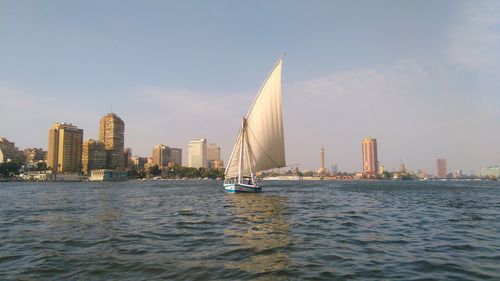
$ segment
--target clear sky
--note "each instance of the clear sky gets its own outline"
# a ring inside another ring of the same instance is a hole
[[[160,143],[183,148],[186,160],[188,139],[202,137],[220,145],[226,162],[239,128],[240,121],[264,79],[282,52],[286,51],[283,74],[283,92],[287,162],[300,165],[301,170],[318,169],[320,145],[324,146],[327,165],[336,163],[341,171],[361,171],[361,140],[367,136],[377,138],[380,160],[388,170],[398,167],[401,160],[410,170],[424,169],[434,174],[436,158],[447,158],[449,170],[476,171],[487,165],[500,164],[500,1],[143,1],[0,1],[0,134],[21,147],[47,147],[48,130],[53,122],[70,122],[84,130],[84,138],[98,138],[98,120],[111,109],[126,122],[125,146],[132,148],[134,155],[150,156],[152,147]]]

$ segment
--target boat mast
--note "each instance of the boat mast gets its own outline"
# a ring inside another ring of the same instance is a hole
[[[252,168],[252,160],[250,156],[251,152],[251,147],[249,143],[248,137],[247,135],[246,141],[247,145],[246,154],[247,159],[249,168],[250,176],[252,183],[254,183],[254,174]]]
[[[242,122],[241,139],[240,152],[239,159],[238,178],[238,183],[241,183],[242,172],[243,158],[243,152],[244,146],[245,140],[244,142],[245,137],[246,123],[246,118],[244,117]]]

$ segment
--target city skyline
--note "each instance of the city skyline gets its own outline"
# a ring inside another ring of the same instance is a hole
[[[283,105],[287,161],[300,164],[301,171],[319,169],[317,150],[321,143],[325,146],[325,165],[337,164],[340,171],[360,171],[359,142],[366,134],[378,139],[379,159],[387,170],[397,169],[402,159],[408,169],[422,169],[434,174],[437,158],[447,159],[448,171],[462,170],[467,173],[500,163],[500,109],[500,61],[499,3],[494,1],[463,2],[457,1],[402,3],[395,1],[379,1],[372,3],[314,2],[233,3],[229,2],[197,3],[138,3],[73,1],[68,3],[2,1],[0,5],[0,35],[4,40],[0,47],[0,96],[3,106],[0,112],[0,134],[20,147],[47,147],[46,128],[56,122],[70,122],[84,130],[84,140],[97,137],[96,119],[112,107],[127,124],[125,147],[132,147],[134,155],[148,156],[155,144],[163,143],[186,150],[188,140],[201,135],[221,146],[221,159],[227,161],[240,120],[262,82],[262,77],[283,50],[288,52],[283,68]],[[266,48],[255,48],[254,42],[268,41]]]

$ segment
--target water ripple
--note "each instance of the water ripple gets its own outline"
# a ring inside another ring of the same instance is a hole
[[[467,183],[437,182],[277,182],[269,183],[265,193],[237,195],[223,193],[219,182],[199,181],[131,182],[124,183],[0,183],[0,280],[310,280],[419,280],[423,279],[446,280],[500,280],[500,245],[497,240],[500,235],[500,186],[495,182]]]

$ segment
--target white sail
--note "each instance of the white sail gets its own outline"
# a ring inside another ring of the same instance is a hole
[[[251,107],[244,121],[226,168],[225,174],[226,178],[231,178],[241,176],[248,176],[252,173],[269,169],[285,166],[285,156],[282,112],[281,105],[281,85],[282,57],[277,63],[262,86]]]

